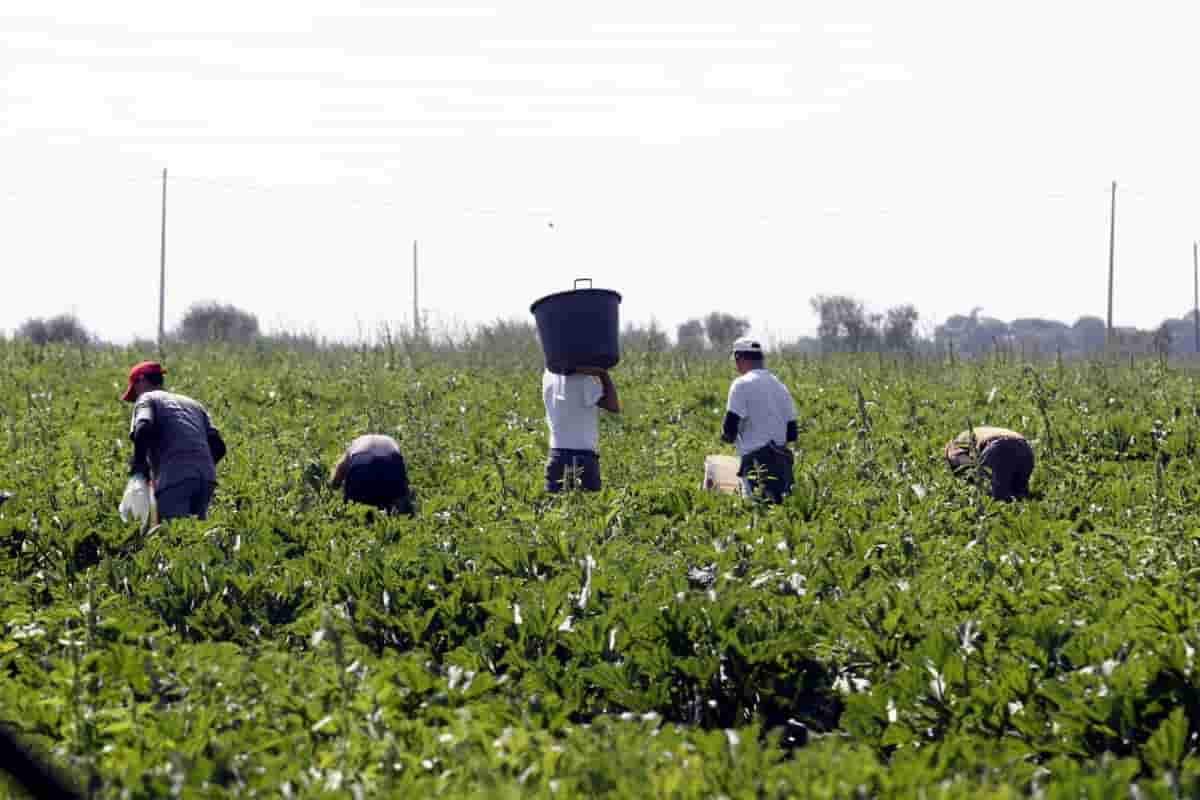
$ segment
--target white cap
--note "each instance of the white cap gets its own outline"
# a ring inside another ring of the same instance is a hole
[[[740,338],[734,342],[731,348],[731,352],[735,354],[742,353],[751,353],[762,354],[764,351],[762,345],[757,339],[745,338]]]

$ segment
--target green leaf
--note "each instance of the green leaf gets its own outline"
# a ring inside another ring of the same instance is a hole
[[[1188,721],[1185,709],[1179,706],[1161,723],[1147,741],[1143,752],[1146,763],[1158,774],[1170,771],[1174,772],[1179,770],[1187,753]]]

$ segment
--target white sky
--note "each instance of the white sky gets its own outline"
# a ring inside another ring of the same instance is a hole
[[[1192,240],[1200,237],[1200,166],[1197,161],[1200,4],[1185,2],[832,3],[542,2],[467,5],[301,0],[285,2],[57,2],[0,4],[0,329],[70,309],[103,337],[121,342],[156,331],[161,168],[168,167],[168,328],[194,300],[228,301],[257,314],[264,325],[350,337],[411,316],[411,241],[421,240],[421,304],[441,325],[528,317],[529,302],[584,275],[623,293],[622,319],[674,325],[717,308],[751,318],[758,335],[790,337],[815,329],[807,299],[818,293],[851,293],[875,308],[912,301],[928,324],[978,305],[997,318],[1105,316],[1110,180],[1118,180],[1116,322],[1150,327],[1192,305]]]

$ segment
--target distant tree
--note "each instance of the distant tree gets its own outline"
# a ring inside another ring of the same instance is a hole
[[[1112,345],[1118,352],[1125,353],[1146,354],[1154,352],[1154,343],[1155,331],[1148,331],[1129,326],[1114,326],[1112,332]]]
[[[794,340],[780,342],[777,346],[773,348],[774,352],[778,354],[790,354],[795,355],[806,354],[819,354],[822,349],[821,340],[815,337],[799,337]]]
[[[1170,321],[1164,321],[1154,332],[1152,339],[1152,343],[1155,354],[1160,357],[1164,357],[1170,354],[1172,339]]]
[[[1086,353],[1092,353],[1102,351],[1105,347],[1107,335],[1107,326],[1104,320],[1094,316],[1085,316],[1079,318],[1072,327],[1072,333],[1075,346],[1080,350]]]
[[[1170,354],[1177,355],[1192,355],[1197,353],[1196,331],[1194,322],[1196,313],[1192,310],[1188,310],[1181,318],[1164,320],[1155,332],[1161,336],[1165,335]]]
[[[975,352],[981,352],[1007,341],[1010,336],[1010,329],[1007,323],[999,319],[988,317],[980,317],[977,321],[969,345],[971,350]]]
[[[846,295],[818,295],[810,299],[810,306],[818,316],[818,337],[826,350],[845,350],[855,352],[869,348],[878,334],[861,301]]]
[[[976,322],[976,318],[957,314],[949,316],[942,324],[935,327],[934,337],[939,345],[958,343],[965,339]]]
[[[49,319],[32,318],[22,323],[15,333],[15,338],[28,340],[37,345],[43,345],[56,343],[87,344],[96,339],[73,314],[63,314]]]
[[[663,351],[669,346],[669,340],[666,332],[660,328],[656,320],[652,319],[646,327],[641,327],[628,323],[622,333],[622,347],[637,351]]]
[[[1040,318],[1018,318],[1009,323],[1009,328],[1014,336],[1054,336],[1061,332],[1070,329],[1065,323],[1059,321]]]
[[[698,319],[690,319],[677,326],[676,335],[676,346],[683,350],[696,351],[705,349],[705,336],[703,323]]]
[[[210,342],[247,343],[256,339],[259,334],[259,324],[256,316],[233,306],[212,302],[194,304],[185,313],[176,334],[180,340],[191,343]]]
[[[748,319],[736,317],[727,313],[714,311],[705,318],[704,327],[708,340],[713,348],[719,350],[725,350],[749,330],[750,324]]]
[[[1179,320],[1171,320],[1172,352],[1176,353],[1191,354],[1197,354],[1195,330],[1195,312],[1190,310]]]
[[[982,352],[1000,343],[1007,341],[1011,333],[1008,324],[998,319],[981,316],[982,307],[974,307],[968,315],[953,315],[935,330],[935,339],[940,344],[951,343],[962,352]]]
[[[1059,321],[1039,318],[1020,318],[1009,323],[1009,330],[1013,339],[1031,346],[1035,352],[1040,351],[1049,353],[1058,350],[1069,351],[1074,345],[1074,336],[1071,327]]]
[[[883,340],[886,348],[892,350],[909,350],[914,346],[916,339],[916,324],[920,316],[912,303],[891,307],[887,312],[883,330]]]

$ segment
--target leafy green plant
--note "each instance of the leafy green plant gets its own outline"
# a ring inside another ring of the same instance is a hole
[[[547,496],[540,490],[546,442],[536,365],[523,342],[490,362],[481,348],[433,364],[413,341],[339,351],[184,347],[172,354],[172,385],[206,402],[231,445],[210,521],[181,520],[141,533],[114,514],[124,478],[128,408],[115,400],[132,354],[0,343],[0,440],[7,445],[0,486],[15,493],[0,511],[0,717],[101,797],[226,794],[304,797],[355,796],[818,796],[1072,797],[1123,794],[1182,796],[1200,791],[1195,741],[1200,729],[1200,607],[1191,590],[1200,569],[1200,528],[1195,521],[1194,379],[1156,364],[1055,363],[1053,382],[1009,353],[989,361],[773,356],[771,366],[790,383],[801,415],[794,492],[781,506],[762,506],[697,490],[704,456],[716,450],[729,365],[719,358],[631,352],[616,372],[627,413],[601,422],[605,491]],[[981,415],[1039,437],[1035,500],[1008,505],[986,499],[979,471],[962,481],[944,467],[943,442]],[[421,509],[410,519],[347,504],[324,484],[328,468],[352,436],[382,431],[400,440]]]

